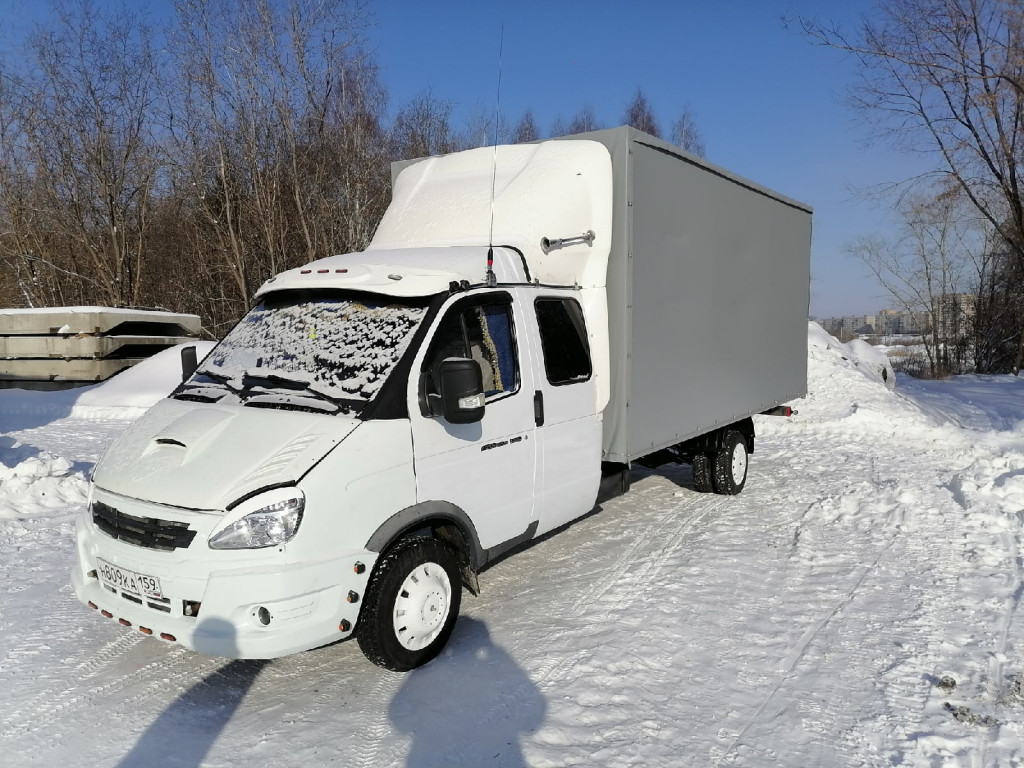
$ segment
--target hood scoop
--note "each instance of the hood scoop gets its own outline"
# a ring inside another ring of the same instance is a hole
[[[186,447],[185,443],[175,438],[167,437],[162,437],[160,438],[155,438],[153,442],[157,445],[163,445],[178,446],[182,448]]]
[[[192,411],[172,422],[153,437],[143,455],[148,455],[162,449],[183,449],[189,454],[194,454],[200,451],[201,447],[213,440],[223,431],[234,416],[233,413],[212,408]]]

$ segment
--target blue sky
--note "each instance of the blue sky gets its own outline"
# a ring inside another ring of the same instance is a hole
[[[503,24],[501,111],[513,123],[529,108],[546,131],[559,115],[567,120],[586,103],[608,127],[619,124],[626,105],[639,86],[648,96],[665,132],[686,104],[695,112],[711,161],[815,207],[810,312],[819,316],[871,313],[890,304],[863,264],[845,254],[848,245],[858,236],[896,232],[890,206],[868,201],[862,191],[920,173],[924,159],[899,154],[869,139],[864,115],[853,112],[842,101],[856,73],[852,60],[838,52],[814,45],[780,19],[798,14],[834,21],[851,30],[874,6],[865,0],[787,2],[783,0],[718,0],[714,2],[620,2],[563,0],[502,2],[376,0],[371,3],[377,23],[369,33],[394,107],[429,89],[434,96],[455,100],[464,114],[494,109],[500,32]]]
[[[685,105],[695,113],[711,161],[815,207],[812,253],[811,314],[819,316],[871,313],[890,304],[863,264],[845,254],[848,246],[858,236],[896,232],[890,206],[867,201],[862,191],[914,175],[927,167],[922,156],[908,157],[869,139],[866,116],[844,106],[841,101],[856,73],[852,60],[838,52],[817,46],[781,22],[784,16],[806,15],[852,27],[874,7],[870,0],[717,0],[706,2],[635,0],[631,3],[600,0],[368,0],[373,23],[368,32],[368,46],[377,59],[393,112],[424,91],[456,103],[456,124],[480,110],[493,115],[498,74],[498,49],[502,26],[501,113],[512,123],[531,108],[543,132],[560,116],[567,121],[586,104],[606,126],[620,125],[624,108],[639,86],[648,96],[665,133]],[[10,35],[44,13],[38,0],[0,0],[0,22]],[[146,4],[156,17],[169,16],[170,0],[153,0]]]

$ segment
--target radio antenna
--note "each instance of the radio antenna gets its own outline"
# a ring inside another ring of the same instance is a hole
[[[488,287],[495,287],[496,279],[493,269],[493,242],[494,208],[499,121],[500,107],[501,77],[503,44],[503,19],[500,30],[498,72],[494,132],[490,202],[490,216],[488,240],[486,283]]]

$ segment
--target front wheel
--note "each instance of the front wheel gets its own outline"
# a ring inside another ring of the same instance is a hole
[[[461,583],[457,556],[449,546],[438,540],[423,538],[410,538],[398,542],[380,559],[368,585],[356,635],[360,648],[371,662],[393,671],[407,671],[425,664],[438,655],[450,636],[457,618],[461,601]]]
[[[735,495],[741,492],[745,484],[748,467],[748,458],[746,438],[739,432],[731,429],[725,435],[722,448],[714,455],[712,479],[715,493],[729,495]]]

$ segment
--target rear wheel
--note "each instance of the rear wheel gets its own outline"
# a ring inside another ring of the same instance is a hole
[[[712,463],[711,458],[708,454],[702,453],[696,453],[692,459],[692,469],[694,485],[694,490],[700,493],[709,493],[713,491],[712,470]]]
[[[712,474],[712,480],[714,491],[719,494],[728,495],[734,495],[741,492],[745,484],[748,466],[747,441],[739,431],[729,430],[724,437],[722,449],[714,455]]]
[[[410,538],[398,542],[380,559],[368,585],[356,635],[361,649],[371,662],[394,671],[406,671],[425,664],[439,654],[450,636],[457,618],[461,601],[461,584],[457,556],[450,546],[438,540],[423,538]]]

